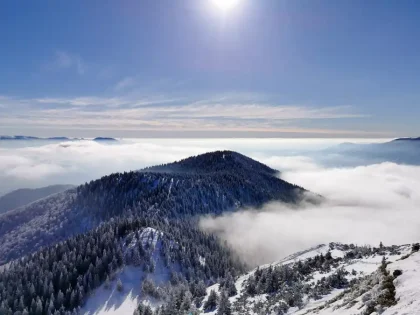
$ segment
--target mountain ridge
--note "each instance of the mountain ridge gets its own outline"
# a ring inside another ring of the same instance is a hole
[[[73,185],[51,185],[49,186],[32,189],[24,188],[15,190],[4,195],[0,197],[0,214],[5,213],[9,211],[26,205],[54,194],[59,193],[64,191],[76,187]]]
[[[306,191],[302,188],[275,177],[275,171],[253,160],[238,154],[231,154],[233,160],[221,165],[223,153],[217,152],[198,157],[193,160],[214,160],[212,168],[217,171],[203,172],[184,172],[162,173],[151,168],[147,171],[135,171],[112,174],[31,204],[27,207],[16,209],[0,216],[0,264],[37,250],[41,247],[63,240],[73,235],[86,232],[102,223],[117,217],[138,216],[163,220],[174,219],[185,219],[206,214],[218,215],[226,211],[234,211],[243,206],[258,207],[269,201],[298,202]],[[236,159],[240,159],[236,162],[237,167],[232,167],[232,162]]]
[[[273,169],[240,153],[228,150],[221,151],[217,151],[206,153],[196,156],[189,157],[175,162],[144,168],[141,172],[176,173],[192,172],[203,173],[226,171],[227,168],[239,169],[247,169],[247,171],[255,171],[265,173],[272,175],[279,173],[279,171]]]

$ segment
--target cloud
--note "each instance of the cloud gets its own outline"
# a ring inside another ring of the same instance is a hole
[[[89,131],[94,130],[146,131],[168,132],[175,131],[187,133],[192,136],[197,132],[223,133],[228,136],[236,132],[246,133],[253,135],[271,137],[288,134],[317,135],[369,136],[390,136],[387,132],[368,130],[337,128],[330,128],[322,121],[329,120],[362,118],[366,115],[351,112],[351,108],[346,106],[332,107],[322,107],[295,105],[274,105],[262,102],[238,101],[234,102],[231,97],[209,100],[195,101],[187,98],[171,97],[159,95],[149,96],[122,95],[106,97],[91,96],[73,97],[48,97],[27,99],[9,99],[9,115],[0,117],[0,125],[4,128],[15,128],[19,125],[26,129],[49,129],[53,130],[72,129]],[[320,127],[316,127],[316,121],[321,121]],[[8,103],[0,100],[0,105]],[[122,85],[128,83],[123,79]]]
[[[84,140],[85,141],[57,142],[33,141],[26,147],[27,143],[13,142],[0,142],[0,194],[19,188],[34,188],[54,184],[80,184],[114,172],[121,172],[139,169],[144,167],[173,161],[210,150],[209,148],[189,145],[173,145],[172,141],[161,142],[149,141],[136,142],[128,141],[121,141],[116,144],[110,145]]]
[[[322,139],[209,139],[142,139],[134,139],[132,140],[121,140],[112,145],[88,141],[56,142],[34,141],[28,142],[16,142],[0,141],[0,193],[14,189],[29,187],[39,187],[52,184],[80,184],[114,172],[121,172],[138,169],[148,166],[170,162],[201,153],[224,149],[237,151],[255,158],[271,166],[284,171],[298,168],[302,170],[310,170],[314,168],[315,162],[303,156],[297,158],[285,157],[280,156],[295,151],[300,148],[310,149],[321,148],[343,141],[339,139],[332,140]]]
[[[360,167],[326,169],[299,157],[289,165],[289,171],[281,173],[284,179],[302,186],[327,198],[326,202],[318,206],[311,205],[304,202],[296,207],[279,203],[273,203],[265,206],[263,210],[244,209],[243,211],[215,218],[202,218],[201,227],[207,231],[218,233],[220,237],[238,251],[242,258],[251,264],[270,263],[295,252],[323,243],[338,242],[378,245],[381,240],[386,244],[393,244],[417,242],[420,238],[420,212],[420,167],[385,163]]]
[[[114,88],[117,91],[121,91],[134,86],[136,84],[136,80],[134,78],[130,77],[126,77],[124,78],[118,82],[117,83]]]
[[[69,52],[58,50],[60,51],[56,51],[53,60],[47,65],[47,69],[52,70],[74,69],[79,75],[83,75],[85,73],[86,67],[84,62],[80,56],[76,54],[69,53]]]
[[[77,107],[82,106],[96,106],[115,107],[127,104],[128,101],[118,97],[112,97],[108,98],[100,97],[87,96],[85,97],[63,98],[42,98],[34,99],[35,102],[42,104],[63,104]]]

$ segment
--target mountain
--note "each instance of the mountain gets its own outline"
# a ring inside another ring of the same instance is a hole
[[[206,286],[226,277],[235,278],[244,270],[244,266],[231,254],[230,250],[223,247],[215,237],[202,232],[194,225],[186,221],[172,221],[170,225],[166,221],[143,219],[126,218],[116,219],[86,233],[68,239],[55,245],[45,247],[34,254],[13,262],[0,273],[0,315],[18,314],[96,314],[102,309],[106,312],[123,305],[123,299],[137,299],[136,293],[142,292],[161,305],[172,295],[184,300],[182,307],[191,307],[192,299],[206,296]],[[132,301],[130,310],[124,305],[120,314],[132,314],[137,305]],[[176,314],[173,306],[169,306],[167,314]]]
[[[237,258],[233,250],[224,244],[215,236],[201,231],[197,223],[197,216],[235,210],[242,206],[259,206],[270,200],[296,202],[306,190],[278,179],[275,170],[235,152],[218,151],[134,172],[113,174],[0,215],[0,260],[8,263],[0,267],[0,314],[109,315],[167,315],[206,314],[217,315],[268,314],[325,315],[329,314],[358,315],[382,314],[389,315],[420,314],[420,291],[418,284],[420,277],[420,244],[386,246],[381,243],[376,247],[336,243],[323,244],[292,255],[274,263],[251,270]]]
[[[216,151],[218,152],[206,153],[198,156],[194,156],[177,162],[152,167],[144,169],[143,171],[157,172],[162,173],[201,173],[228,172],[241,174],[248,171],[255,173],[267,174],[269,176],[273,176],[279,172],[263,164],[236,152],[228,151]]]
[[[36,140],[40,139],[40,138],[29,136],[0,136],[0,140]]]
[[[227,151],[219,151],[169,164],[138,171],[113,174],[33,203],[27,206],[0,215],[0,264],[33,252],[43,246],[53,244],[79,233],[86,232],[113,218],[134,216],[161,220],[186,219],[207,214],[217,215],[227,211],[233,211],[241,207],[258,207],[269,201],[297,202],[306,191],[299,187],[277,178],[275,171],[260,163],[235,152]]]
[[[61,141],[70,140],[72,139],[65,137],[55,137],[43,138],[31,136],[23,136],[17,135],[19,136],[0,136],[0,140],[27,140],[25,141],[32,140],[57,140]]]
[[[339,160],[342,164],[345,160],[344,165],[333,165],[338,166],[351,166],[387,162],[392,162],[400,164],[420,165],[420,138],[401,138],[390,141],[381,143],[370,143],[366,144],[354,143],[343,143],[323,150],[314,155],[316,158],[328,162],[328,157],[341,156]]]
[[[227,289],[225,283],[221,282],[209,287],[200,310],[206,312],[205,306],[211,295],[212,291],[221,297],[226,294],[224,307],[229,303],[232,315],[249,314],[282,314],[317,315],[338,314],[342,315],[375,314],[394,315],[401,314],[420,314],[420,290],[418,286],[420,261],[419,244],[395,246],[384,246],[374,247],[331,243],[327,245],[321,245],[293,255],[273,264],[261,266],[237,278],[232,291]],[[222,306],[219,301],[218,306],[205,314],[215,314]]]
[[[0,136],[0,140],[9,141],[17,140],[24,141],[42,140],[47,141],[65,141],[82,140],[86,140],[83,138],[72,138],[60,136],[48,137],[39,137],[29,136],[17,135],[15,136]],[[95,141],[99,141],[97,142],[106,141],[119,141],[114,138],[104,137],[98,137],[92,140]]]
[[[8,315],[29,310],[28,314],[43,314],[160,315],[203,314],[213,315],[274,314],[319,315],[340,314],[344,315],[375,314],[393,315],[420,314],[420,290],[418,286],[420,262],[419,244],[370,247],[336,243],[324,244],[294,254],[279,261],[247,271],[228,249],[221,246],[215,237],[201,232],[192,224],[176,220],[169,224],[160,221],[136,219],[117,219],[86,233],[40,250],[35,254],[14,262],[0,274],[0,314]]]
[[[0,214],[23,206],[38,200],[57,193],[70,189],[74,187],[73,185],[53,185],[51,186],[34,189],[18,189],[0,197]]]

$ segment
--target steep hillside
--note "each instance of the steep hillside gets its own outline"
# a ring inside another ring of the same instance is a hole
[[[73,188],[75,186],[69,185],[53,185],[51,186],[34,189],[18,189],[0,197],[0,214],[26,205],[35,201],[66,190]]]
[[[235,284],[235,290],[227,290],[223,283],[215,284],[207,289],[207,295],[200,309],[207,314],[219,314],[220,308],[229,308],[232,314],[247,314],[254,315],[271,314],[324,315],[331,314],[354,315],[385,314],[420,314],[420,290],[417,283],[420,278],[418,270],[420,263],[419,244],[373,248],[331,243],[329,246],[322,245],[304,252],[296,254],[272,265],[262,266],[238,278]],[[206,309],[208,302],[214,294],[219,295],[219,302]],[[220,303],[224,295],[224,302]]]
[[[227,249],[220,245],[217,239],[198,230],[196,226],[185,221],[172,221],[170,225],[165,222],[153,220],[128,218],[114,220],[86,233],[40,250],[34,254],[13,262],[0,275],[0,315],[23,314],[74,314],[79,313],[81,305],[83,313],[94,314],[118,309],[122,314],[132,314],[139,301],[139,292],[147,300],[153,300],[165,305],[170,302],[173,294],[178,293],[189,297],[188,308],[192,307],[191,303],[194,298],[199,302],[206,293],[206,286],[215,283],[217,279],[222,279],[235,277],[244,271],[244,267]]]
[[[217,315],[279,315],[283,314],[310,315],[340,314],[345,315],[389,315],[418,314],[420,310],[420,290],[418,286],[420,262],[420,244],[370,247],[333,243],[317,246],[290,256],[272,264],[261,266],[249,272],[244,272],[245,268],[228,248],[223,247],[214,236],[201,232],[194,223],[187,220],[166,220],[124,218],[112,220],[89,232],[40,250],[36,253],[11,263],[0,274],[0,314],[9,315],[19,314],[108,315],[196,315],[200,314]]]
[[[232,211],[242,206],[252,206],[257,207],[271,200],[278,200],[286,202],[295,202],[300,199],[303,189],[275,177],[276,172],[262,164],[237,153],[226,151],[206,154],[179,162],[135,172],[113,174],[62,193],[43,199],[28,206],[11,211],[0,216],[0,265],[47,245],[63,240],[75,234],[85,232],[114,217],[123,217],[138,216],[163,220],[189,218],[204,214],[219,214],[225,211]]]

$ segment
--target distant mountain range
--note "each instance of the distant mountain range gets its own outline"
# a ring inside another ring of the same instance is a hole
[[[27,205],[33,202],[38,200],[63,191],[70,189],[74,187],[73,185],[54,185],[35,189],[18,189],[0,197],[0,214],[5,213],[8,211]]]
[[[44,138],[40,137],[28,136],[24,136],[18,135],[16,136],[0,136],[0,142],[1,140],[10,141],[16,140],[27,141],[35,140],[54,141],[70,141],[83,140],[87,140],[89,139],[82,138],[78,138],[58,137],[50,137]],[[93,139],[93,141],[118,141],[114,138],[106,137],[98,137]]]
[[[420,165],[420,138],[399,138],[388,142],[364,144],[356,143],[343,143],[326,149],[319,152],[315,152],[314,155],[321,160],[326,159],[330,156],[339,155],[338,163],[342,163],[342,165],[338,164],[337,166],[342,166],[379,163],[386,162],[392,162],[400,164]]]

